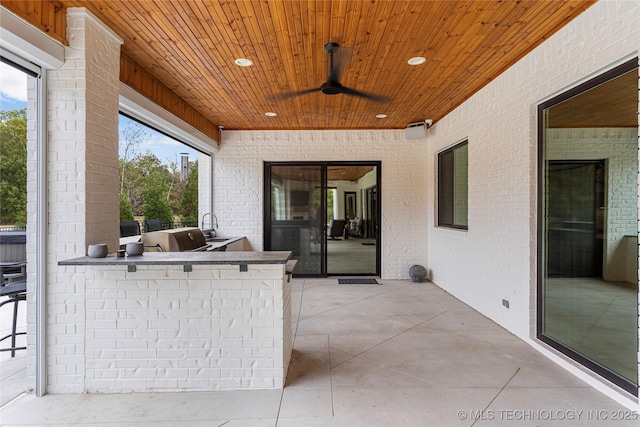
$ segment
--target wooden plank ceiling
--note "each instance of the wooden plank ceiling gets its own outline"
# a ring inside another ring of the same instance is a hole
[[[213,123],[226,129],[400,129],[411,123],[430,118],[436,122],[595,2],[591,0],[542,1],[536,0],[506,1],[484,0],[462,1],[393,1],[285,0],[253,1],[173,0],[169,1],[117,0],[62,0],[55,3],[68,7],[86,7],[125,40],[121,52],[162,83]],[[383,103],[343,94],[328,95],[318,92],[281,99],[283,94],[317,88],[328,79],[328,55],[322,47],[328,42],[339,42],[344,57],[340,83],[350,88],[390,98],[389,102]],[[427,61],[419,66],[408,65],[407,59],[422,55]],[[235,58],[247,58],[254,62],[249,68],[234,65]],[[276,112],[276,117],[266,117],[265,112]],[[385,119],[376,118],[376,114],[387,114]]]
[[[273,166],[271,170],[272,178],[278,181],[285,179],[291,181],[303,181],[309,183],[316,183],[320,181],[320,170],[318,165],[308,165],[306,166]],[[342,166],[329,166],[327,169],[327,181],[354,181],[360,179],[375,168],[371,166],[340,165]]]
[[[552,107],[548,116],[548,127],[553,128],[591,128],[638,127],[638,74],[637,70],[625,74]]]

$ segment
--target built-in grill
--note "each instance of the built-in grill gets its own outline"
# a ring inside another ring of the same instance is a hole
[[[147,251],[153,251],[152,247],[159,247],[162,251],[167,252],[200,251],[206,251],[211,249],[211,245],[207,244],[204,234],[199,228],[193,227],[182,228],[143,233],[142,240]]]

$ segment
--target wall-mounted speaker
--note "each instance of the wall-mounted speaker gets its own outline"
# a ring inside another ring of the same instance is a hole
[[[409,124],[405,130],[405,138],[408,140],[415,140],[424,139],[425,135],[425,122],[418,122]]]

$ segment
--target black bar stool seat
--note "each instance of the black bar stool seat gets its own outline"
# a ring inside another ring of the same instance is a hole
[[[26,301],[26,280],[23,281],[11,282],[4,284],[0,287],[0,297],[9,297],[0,303],[0,307],[10,303],[14,303],[13,312],[12,330],[11,333],[1,338],[0,337],[0,342],[11,337],[11,347],[0,348],[0,351],[11,351],[11,357],[15,357],[16,350],[25,350],[27,346],[19,347],[16,346],[16,335],[26,335],[26,332],[17,332],[17,325],[18,305],[20,301]]]

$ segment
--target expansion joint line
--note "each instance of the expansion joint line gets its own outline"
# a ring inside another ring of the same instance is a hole
[[[433,316],[417,324],[386,339],[364,350],[341,362],[334,367],[337,367],[356,358],[369,351],[383,344],[404,334],[432,320],[442,315],[449,310],[444,310],[444,311]],[[331,350],[331,348],[328,349]]]
[[[519,366],[514,373],[506,382],[501,388],[500,390],[491,400],[485,407],[482,412],[482,413],[486,413],[488,409],[493,403],[501,394],[510,383],[513,380],[520,370]],[[472,427],[481,419],[476,419],[471,425],[471,427]]]
[[[303,283],[297,317],[295,323],[295,331],[292,327],[292,333],[293,337],[292,342],[292,350],[295,346],[295,342],[297,334],[298,327],[300,319],[300,313],[302,308],[302,304],[304,299],[304,293],[305,283],[303,280]],[[276,421],[275,426],[276,427],[278,426],[279,418],[283,400],[285,387],[283,386],[281,393],[280,400],[276,417]],[[286,385],[286,377],[284,380]]]
[[[334,406],[333,380],[332,375],[333,368],[332,363],[331,353],[330,336],[331,335],[327,335],[328,352],[329,360],[329,369],[330,391],[331,407],[332,417],[336,416],[335,415]]]

